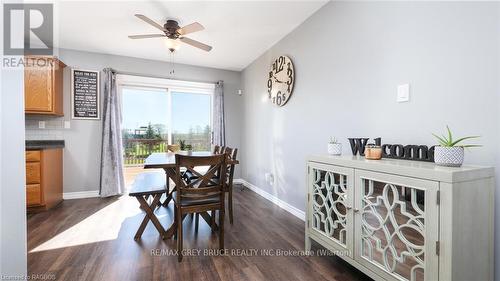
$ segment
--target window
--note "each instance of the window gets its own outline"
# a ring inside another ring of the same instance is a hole
[[[213,84],[187,82],[123,75],[118,75],[117,84],[122,106],[122,130],[125,165],[141,165],[151,153],[160,152],[167,152],[167,144],[178,144],[181,139],[187,144],[191,145],[194,151],[210,151],[212,124],[212,114]]]
[[[186,143],[193,145],[193,151],[209,151],[210,149],[211,132],[212,128],[211,117],[211,96],[202,94],[175,92],[171,92],[172,110],[172,123],[173,127],[172,132],[172,142],[177,143],[181,140],[186,140]]]

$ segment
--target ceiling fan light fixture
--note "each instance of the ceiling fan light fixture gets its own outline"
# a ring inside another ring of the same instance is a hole
[[[167,39],[169,38],[165,39],[165,44],[168,49],[172,52],[173,52],[179,49],[180,45],[178,41],[177,40],[169,39]]]
[[[140,19],[152,26],[164,32],[164,34],[154,34],[132,35],[129,36],[130,39],[141,39],[163,37],[167,37],[165,44],[168,49],[172,54],[179,48],[179,44],[178,40],[181,42],[202,50],[208,52],[213,48],[208,45],[198,41],[185,37],[183,35],[189,34],[203,30],[205,29],[200,23],[196,22],[187,25],[181,28],[177,20],[167,20],[163,26],[159,24],[153,20],[141,14],[136,14],[135,16]]]

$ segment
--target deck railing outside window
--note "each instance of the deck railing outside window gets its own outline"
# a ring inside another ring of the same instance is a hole
[[[124,165],[142,165],[144,161],[150,154],[160,152],[167,152],[167,147],[168,141],[161,139],[128,138],[123,140],[124,144]],[[210,132],[199,134],[172,134],[172,143],[178,143],[179,139],[186,140],[186,144],[192,145],[194,151],[210,151]]]

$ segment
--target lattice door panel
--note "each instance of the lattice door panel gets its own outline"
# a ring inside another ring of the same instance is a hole
[[[435,250],[430,247],[437,239],[437,219],[438,215],[436,202],[437,182],[423,181],[389,175],[366,172],[366,176],[359,175],[356,188],[357,202],[356,230],[358,242],[356,251],[360,259],[394,277],[393,279],[415,281],[426,280],[426,270],[437,270],[432,263],[437,263]]]
[[[352,212],[353,198],[353,173],[351,169],[347,169],[340,167],[334,167],[330,166],[324,167],[318,165],[310,167],[310,226],[312,230],[335,243],[343,249],[352,250],[352,242],[353,216]],[[348,255],[352,256],[352,252]]]

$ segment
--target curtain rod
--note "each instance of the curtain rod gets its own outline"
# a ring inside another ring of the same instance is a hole
[[[118,69],[111,68],[114,73],[118,74],[134,76],[146,77],[153,78],[166,79],[180,81],[196,82],[203,83],[219,84],[219,81],[214,82],[212,81],[193,80],[189,80],[173,78],[169,77],[161,76],[146,74],[130,72],[117,70]]]

